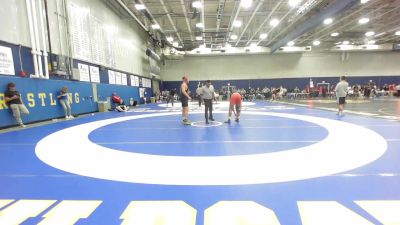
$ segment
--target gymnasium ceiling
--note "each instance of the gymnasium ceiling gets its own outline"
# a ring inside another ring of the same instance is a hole
[[[246,47],[252,45],[262,46],[274,49],[287,45],[288,42],[293,41],[295,46],[313,46],[313,48],[328,48],[345,43],[357,45],[370,44],[378,45],[400,43],[400,0],[279,0],[252,0],[247,8],[243,5],[245,0],[199,0],[201,8],[192,7],[195,0],[110,0],[109,5],[122,11],[122,4],[126,6],[125,11],[129,9],[132,13],[156,39],[164,39],[169,38],[169,43],[178,46],[198,46],[204,44],[208,47],[215,48],[223,47],[228,44],[234,47]],[[275,27],[270,24],[273,19],[279,20],[279,24]],[[332,18],[331,24],[324,24],[325,19]],[[367,18],[366,23],[360,23],[361,18]],[[153,24],[158,24],[161,29],[154,29]],[[137,4],[142,5],[145,9],[137,9]],[[240,21],[241,25],[235,27],[235,21]],[[203,24],[203,27],[195,27],[199,24]],[[331,35],[338,32],[337,36]],[[373,32],[366,36],[367,32]]]

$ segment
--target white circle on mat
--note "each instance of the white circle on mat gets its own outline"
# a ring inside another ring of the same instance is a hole
[[[96,178],[116,181],[151,184],[176,185],[236,185],[286,182],[321,177],[352,170],[370,163],[381,157],[387,149],[387,143],[384,138],[375,132],[366,128],[346,122],[317,117],[283,113],[261,112],[245,112],[244,114],[251,115],[280,117],[305,121],[316,124],[328,130],[328,136],[319,142],[311,145],[283,151],[248,155],[218,156],[174,156],[154,155],[116,150],[105,147],[92,142],[88,139],[89,134],[100,127],[124,121],[181,114],[177,112],[169,112],[121,117],[92,122],[75,126],[58,131],[47,136],[38,142],[35,151],[40,160],[53,167],[75,174]],[[228,113],[220,111],[215,113]]]
[[[205,121],[195,121],[197,122],[193,122],[192,121],[191,126],[200,127],[210,127],[221,126],[222,124],[222,122],[214,121],[209,121],[209,124],[206,124]]]

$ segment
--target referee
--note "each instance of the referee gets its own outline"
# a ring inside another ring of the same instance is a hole
[[[212,107],[213,101],[214,97],[215,99],[214,92],[214,88],[210,80],[207,80],[207,81],[206,85],[202,87],[201,96],[204,101],[205,109],[205,114],[206,124],[209,124],[209,120],[211,121],[215,121],[214,120],[212,112],[213,106]]]

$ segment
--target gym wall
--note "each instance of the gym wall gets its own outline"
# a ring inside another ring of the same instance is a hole
[[[186,74],[194,81],[199,80],[259,80],[282,79],[281,84],[287,81],[288,78],[321,78],[326,79],[330,77],[337,78],[342,75],[346,75],[350,77],[389,76],[400,76],[400,53],[396,52],[327,52],[325,53],[285,53],[248,55],[230,56],[185,56],[183,60],[170,60],[162,67],[161,76],[164,81],[180,81],[182,76]]]

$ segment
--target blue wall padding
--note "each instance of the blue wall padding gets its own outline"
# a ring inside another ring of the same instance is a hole
[[[97,84],[98,96],[98,100],[101,101],[106,101],[108,96],[110,99],[113,92],[117,93],[124,101],[126,105],[129,105],[129,101],[131,97],[138,101],[139,99],[139,89],[135,87],[125,86],[114,85],[102,84]]]
[[[12,76],[0,76],[0,127],[5,127],[15,124],[11,111],[8,107],[5,107],[4,94],[7,88],[7,85],[10,81],[16,83],[17,89],[21,94],[23,101],[31,114],[27,116],[23,116],[23,121],[26,123],[51,119],[64,116],[63,110],[56,97],[57,93],[63,86],[67,86],[72,96],[72,114],[83,114],[97,111],[98,107],[97,102],[94,102],[93,90],[93,83],[58,80],[51,80],[23,78]],[[103,84],[95,84],[97,88],[98,101],[105,100],[115,92],[122,97],[127,104],[129,104],[129,98],[139,99],[139,92],[137,87]]]

